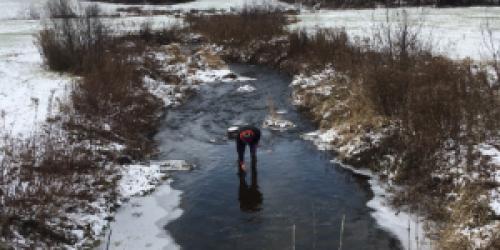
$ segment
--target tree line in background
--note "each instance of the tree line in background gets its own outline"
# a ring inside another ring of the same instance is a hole
[[[396,6],[411,6],[434,5],[440,7],[465,6],[490,5],[500,5],[500,0],[279,0],[281,1],[291,3],[300,3],[312,6],[329,7],[338,8],[361,7],[375,7],[378,5],[395,7]],[[89,0],[92,1],[132,4],[173,4],[193,1],[195,0]]]
[[[89,0],[92,2],[105,2],[116,3],[135,4],[174,4],[188,2],[193,1],[191,0]]]
[[[289,3],[301,3],[306,5],[322,7],[349,8],[347,7],[374,7],[378,5],[389,6],[411,6],[434,5],[440,7],[463,6],[491,5],[500,5],[500,0],[389,0],[391,1],[375,0],[281,0]]]

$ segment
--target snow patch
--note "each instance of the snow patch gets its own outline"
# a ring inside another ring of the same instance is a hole
[[[431,240],[426,236],[424,228],[425,219],[417,215],[409,213],[405,211],[395,210],[388,202],[390,199],[390,192],[386,191],[388,185],[381,181],[378,176],[371,171],[366,169],[357,169],[332,159],[332,163],[358,174],[369,177],[369,183],[374,196],[372,200],[368,201],[367,206],[374,210],[371,214],[380,226],[398,238],[404,249],[420,249],[424,250],[432,248]]]
[[[160,171],[160,165],[152,165],[148,166],[144,165],[126,165],[122,167],[122,176],[119,182],[118,186],[119,192],[123,198],[126,198],[137,195],[143,195],[153,190],[159,182],[160,183],[165,176],[166,178],[165,174]]]
[[[264,128],[268,128],[272,130],[277,130],[282,131],[287,130],[296,126],[293,122],[290,121],[277,116],[269,115],[268,115],[265,120],[264,119],[263,126]]]
[[[307,133],[303,135],[302,134],[303,139],[312,141],[318,148],[320,150],[331,150],[335,149],[333,142],[341,139],[341,137],[336,129],[331,129],[324,131],[320,131],[320,130]]]
[[[350,166],[346,165],[335,159],[331,162],[358,174],[369,177],[369,183],[374,196],[366,205],[374,210],[371,214],[380,226],[398,238],[405,249],[431,249],[431,241],[426,237],[424,229],[424,219],[415,214],[409,213],[405,211],[396,211],[389,203],[391,193],[387,189],[389,185],[380,180],[379,176],[367,169],[357,169]],[[304,134],[302,137],[307,140],[311,140],[320,150],[336,150],[340,153],[349,156],[356,154],[365,148],[363,140],[355,138],[342,145],[343,141],[343,137],[338,129],[333,128],[325,131],[319,130]],[[369,135],[371,141],[376,144],[380,139],[381,135],[374,133]]]
[[[194,167],[183,160],[163,160],[159,161],[150,161],[150,165],[126,165],[122,166],[122,172],[118,187],[120,195],[124,198],[128,198],[132,196],[143,195],[148,193],[155,189],[167,176],[168,171],[183,171],[190,170]]]
[[[170,185],[172,181],[168,180],[165,184],[160,186],[152,195],[136,197],[132,197],[128,203],[118,211],[115,217],[115,221],[111,222],[109,233],[103,238],[103,244],[98,248],[102,250],[108,249],[105,245],[109,244],[109,249],[180,249],[180,248],[166,231],[163,227],[170,221],[177,219],[182,215],[183,211],[179,208],[181,191],[172,189]]]
[[[242,93],[246,93],[253,92],[257,89],[254,86],[250,85],[243,85],[245,86],[240,86],[237,90],[237,92]]]
[[[491,173],[493,179],[498,186],[490,191],[490,208],[494,211],[496,215],[500,215],[500,150],[494,146],[486,144],[481,144],[483,145],[479,145],[479,152],[484,156],[488,156],[490,163],[494,165],[494,173]]]

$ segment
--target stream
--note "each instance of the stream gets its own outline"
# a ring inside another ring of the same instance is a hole
[[[380,228],[370,214],[372,210],[365,205],[373,196],[369,188],[366,177],[356,175],[331,163],[332,153],[318,151],[312,143],[301,138],[301,134],[314,130],[314,126],[290,103],[290,78],[275,71],[257,66],[243,65],[231,65],[232,70],[241,75],[256,79],[255,81],[206,84],[201,87],[201,93],[179,107],[169,110],[156,137],[161,151],[160,159],[183,159],[197,166],[194,171],[175,174],[171,186],[182,191],[180,206],[183,212],[179,218],[162,226],[182,249],[337,249],[341,243],[343,249],[400,249],[401,245],[397,239]],[[251,170],[248,149],[246,153],[247,171],[245,179],[240,179],[237,174],[235,142],[226,139],[226,129],[233,124],[249,123],[260,126],[268,113],[268,105],[270,98],[277,110],[287,110],[283,117],[297,124],[295,128],[285,131],[274,131],[263,128],[255,171]],[[258,89],[250,93],[240,93],[235,90],[246,83]]]

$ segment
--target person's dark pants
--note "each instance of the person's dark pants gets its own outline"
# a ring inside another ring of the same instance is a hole
[[[249,145],[250,149],[250,152],[252,161],[256,161],[256,153],[258,142],[258,141],[253,142],[248,144],[240,140],[237,140],[237,147],[238,157],[239,163],[242,163],[244,161],[244,157],[246,145]]]

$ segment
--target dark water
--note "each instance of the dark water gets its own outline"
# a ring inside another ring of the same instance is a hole
[[[185,214],[164,227],[183,249],[291,249],[295,238],[295,249],[338,249],[342,218],[345,214],[345,225],[342,240],[344,249],[401,249],[400,244],[396,239],[378,227],[365,204],[372,197],[366,180],[330,163],[333,156],[317,150],[311,143],[300,138],[301,133],[312,131],[314,127],[294,109],[289,100],[290,92],[288,85],[291,79],[276,72],[254,66],[234,65],[232,69],[241,74],[256,78],[256,81],[240,83],[220,83],[203,86],[201,95],[196,96],[184,105],[172,110],[167,114],[157,138],[161,144],[162,158],[187,160],[199,166],[193,172],[176,174],[173,187],[183,191],[181,206]],[[253,179],[247,149],[247,177],[241,180],[237,175],[236,161],[237,157],[234,142],[225,140],[225,132],[228,126],[241,121],[261,125],[267,113],[268,97],[273,99],[275,107],[289,111],[284,116],[298,125],[295,129],[285,132],[275,132],[264,129]],[[237,93],[236,88],[245,84],[251,84],[258,89],[252,93]]]

